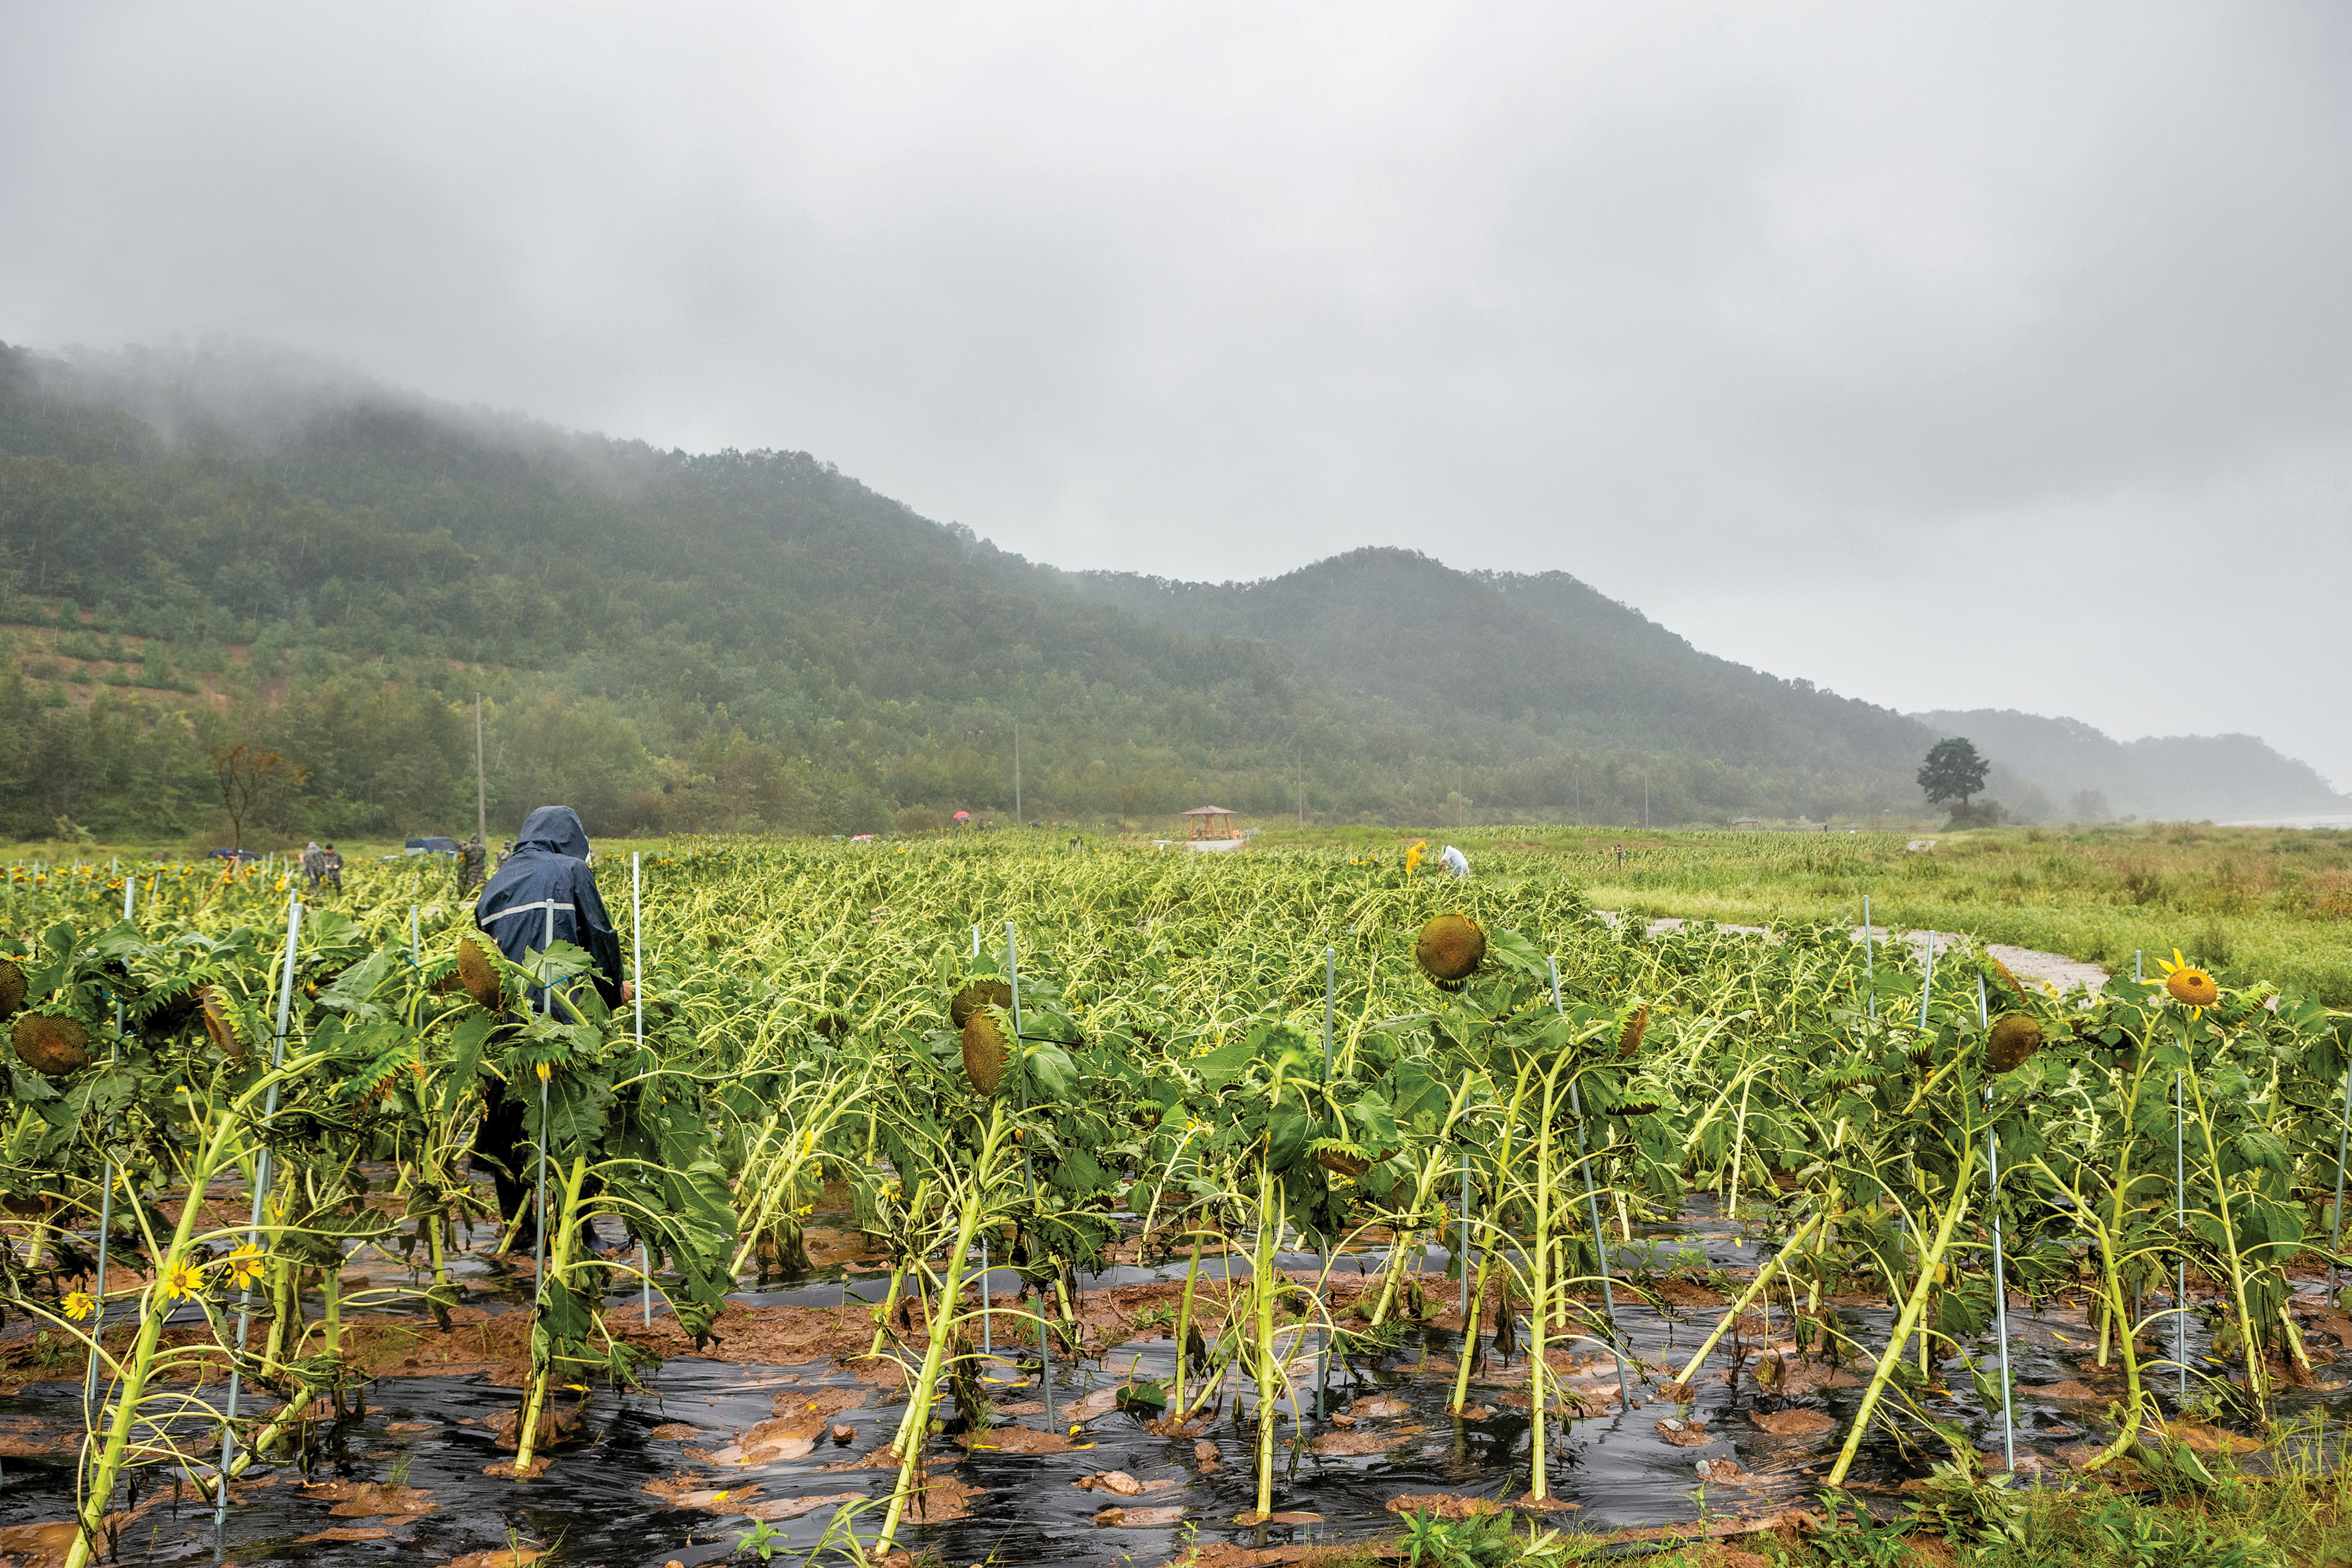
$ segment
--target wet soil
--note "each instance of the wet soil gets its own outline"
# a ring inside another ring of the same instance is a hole
[[[990,1423],[969,1428],[946,1400],[901,1544],[949,1562],[1165,1563],[1188,1551],[1202,1568],[1308,1562],[1328,1547],[1391,1534],[1413,1499],[1457,1515],[1507,1508],[1539,1514],[1552,1526],[1634,1542],[1715,1535],[1726,1568],[1743,1568],[1741,1536],[1796,1527],[1842,1439],[1892,1314],[1861,1296],[1826,1304],[1860,1352],[1842,1365],[1799,1352],[1788,1311],[1751,1311],[1686,1385],[1674,1381],[1758,1256],[1754,1243],[1702,1208],[1682,1224],[1647,1228],[1707,1280],[1648,1276],[1619,1286],[1625,1373],[1589,1321],[1556,1324],[1546,1359],[1562,1382],[1541,1501],[1531,1497],[1531,1409],[1524,1312],[1504,1355],[1491,1303],[1468,1346],[1442,1249],[1408,1255],[1428,1316],[1379,1344],[1323,1358],[1310,1338],[1279,1407],[1275,1509],[1254,1514],[1255,1386],[1231,1380],[1212,1416],[1175,1429],[1118,1408],[1122,1384],[1172,1376],[1182,1260],[1145,1267],[1138,1254],[1081,1284],[1082,1348],[1054,1354],[1051,1420],[1034,1351],[1011,1321],[991,1321],[983,1373]],[[919,1296],[881,1314],[887,1275],[853,1265],[742,1291],[700,1345],[633,1297],[614,1300],[604,1319],[617,1336],[663,1359],[642,1390],[583,1387],[560,1392],[547,1433],[556,1440],[530,1479],[513,1475],[512,1432],[528,1363],[529,1261],[467,1252],[452,1263],[473,1294],[445,1330],[424,1313],[392,1310],[347,1317],[343,1346],[372,1373],[357,1416],[316,1409],[301,1463],[260,1467],[234,1487],[224,1528],[164,1463],[143,1466],[114,1523],[122,1549],[152,1562],[473,1564],[543,1552],[550,1562],[695,1566],[725,1558],[759,1524],[803,1551],[845,1524],[870,1537],[887,1507],[905,1372],[889,1352],[919,1356],[928,1305]],[[22,1332],[0,1342],[0,1555],[42,1563],[71,1506],[83,1393],[78,1368],[43,1363]],[[2098,1365],[2080,1306],[2011,1299],[2019,1468],[2059,1468],[2097,1453],[2119,1373]],[[2352,1342],[2352,1319],[2327,1307],[2315,1279],[2297,1295],[2315,1368],[2281,1383],[2280,1413],[2352,1414],[2333,1355]],[[1998,1413],[1981,1409],[1957,1358],[1922,1399],[1931,1415],[1961,1421],[1995,1468],[2006,1462]],[[1875,1434],[1864,1445],[1859,1489],[1895,1500],[1933,1457]],[[1339,1318],[1377,1298],[1383,1252],[1337,1258],[1325,1292]],[[1250,1266],[1238,1255],[1204,1263],[1194,1317],[1212,1338]],[[2217,1452],[2243,1446],[2238,1435],[2189,1425],[2183,1437]],[[385,1287],[410,1277],[371,1255],[350,1271]],[[1321,1260],[1285,1253],[1284,1273],[1311,1285]],[[1475,1357],[1464,1410],[1450,1407],[1465,1351]],[[2188,1341],[2191,1365],[2214,1373],[2200,1323]],[[1013,1275],[994,1270],[991,1303],[1011,1309]],[[217,1428],[192,1421],[187,1441],[206,1458]]]

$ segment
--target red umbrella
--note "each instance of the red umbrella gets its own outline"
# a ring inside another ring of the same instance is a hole
[[[960,822],[970,820],[971,815],[968,811],[957,811],[953,816],[953,819]]]

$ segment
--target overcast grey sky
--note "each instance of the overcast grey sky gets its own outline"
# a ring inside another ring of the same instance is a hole
[[[1722,655],[1899,708],[2000,706],[2078,716],[2119,735],[2251,730],[2352,788],[2344,604],[2352,573],[2352,6],[2242,4],[1250,4],[692,5],[40,5],[0,3],[0,338],[47,348],[247,337],[340,357],[394,383],[667,445],[805,447],[920,510],[1044,561],[1197,576],[1264,576],[1363,542],[1414,546],[1458,566],[1570,571]]]

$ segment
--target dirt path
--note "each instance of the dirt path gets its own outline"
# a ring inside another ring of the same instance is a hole
[[[1983,951],[1999,961],[2021,981],[2050,985],[2063,993],[2084,987],[2095,994],[2110,976],[2103,968],[2060,954],[2004,944],[1987,943]],[[1967,950],[1974,945],[1973,940],[1958,932],[1917,931],[1893,931],[1889,927],[1871,927],[1872,940],[1883,943],[1900,941],[1923,952],[1931,938],[1938,953]],[[1675,931],[1692,922],[1679,916],[1650,920],[1647,930],[1653,934]],[[1770,927],[1719,923],[1717,930],[1770,937]],[[1622,918],[1622,911],[1600,910],[1601,917],[1613,924]],[[1853,941],[1863,941],[1864,928],[1855,925],[1851,931]]]

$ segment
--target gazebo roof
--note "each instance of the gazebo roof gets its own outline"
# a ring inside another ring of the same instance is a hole
[[[1206,805],[1178,814],[1187,817],[1204,816],[1232,816],[1234,813],[1222,806]]]

